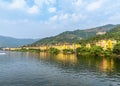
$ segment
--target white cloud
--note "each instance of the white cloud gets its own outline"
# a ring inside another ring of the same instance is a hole
[[[2,19],[1,18],[0,23],[6,24],[10,24],[14,25],[19,24],[28,23],[30,21],[28,19],[24,19],[12,20],[6,19]]]
[[[94,11],[100,8],[101,8],[105,1],[106,0],[98,0],[98,1],[90,3],[89,5],[88,3],[87,10],[90,11]]]
[[[64,14],[59,15],[59,20],[67,20],[69,18],[69,14],[66,13]]]
[[[51,21],[49,22],[55,22],[53,21],[57,22],[55,21],[66,22],[79,22],[81,20],[86,18],[85,15],[74,13],[71,14],[67,13],[63,13],[56,15],[52,16],[49,20]]]
[[[83,1],[81,0],[76,0],[76,1],[71,4],[73,4],[78,7],[80,7],[82,5]]]
[[[78,28],[82,28],[91,27],[95,25],[99,25],[100,24],[108,21],[114,23],[119,22],[120,18],[119,12],[118,14],[115,13],[120,11],[119,6],[120,8],[119,0],[113,1],[115,0],[0,0],[0,24],[5,23],[4,25],[5,27],[9,26],[8,28],[9,30],[10,24],[14,29],[22,27],[25,29],[27,24],[27,28],[37,28],[41,33],[43,29],[42,28],[44,28],[49,32],[45,34],[48,35],[50,32],[48,31],[51,31],[51,35],[54,31],[50,30],[50,29],[55,28],[57,29],[56,32],[58,32],[65,30],[72,30]],[[36,16],[32,16],[31,18],[31,15],[35,15]],[[44,23],[39,23],[39,22],[43,22]],[[13,26],[16,25],[16,28]],[[23,25],[24,23],[24,27]],[[41,30],[40,29],[41,26]],[[30,13],[30,16],[29,15]],[[7,20],[4,20],[5,19]],[[38,33],[39,35],[39,32]]]
[[[34,3],[41,8],[43,5],[45,0],[34,0]]]
[[[34,0],[35,4],[39,6],[40,7],[41,7],[45,4],[48,5],[52,5],[56,3],[56,0]]]
[[[75,22],[81,21],[80,20],[85,18],[86,17],[81,14],[79,14],[73,13],[71,16],[72,20]]]
[[[0,1],[0,8],[7,8],[5,7],[9,5],[9,3],[8,2]]]
[[[25,9],[27,5],[26,6],[26,1],[24,0],[13,0],[12,3],[9,4],[9,7],[12,9]]]
[[[13,0],[12,2],[0,1],[0,7],[5,8],[3,9],[14,10],[18,10],[23,11],[30,14],[37,14],[39,11],[39,7],[36,5],[34,5],[31,7],[30,8],[25,0]]]
[[[56,0],[45,0],[45,3],[49,5],[52,5],[56,3]]]
[[[10,2],[2,0],[0,2],[0,8],[10,10],[14,10],[12,11],[16,10],[28,13],[29,14],[35,14],[40,13],[38,12],[43,10],[41,9],[45,7],[42,6],[47,5],[48,6],[48,10],[51,14],[52,13],[56,12],[56,8],[53,6],[56,2],[56,0],[34,0],[34,3],[32,7],[31,8],[27,2],[27,0],[13,0]]]
[[[54,7],[52,7],[47,10],[51,13],[52,13],[56,12],[56,8]]]
[[[48,20],[52,21],[56,21],[58,19],[58,15],[55,15],[49,18],[51,19]]]
[[[108,21],[114,22],[112,23],[116,22],[119,22],[120,18],[119,12],[118,14],[116,14],[112,16],[111,15],[108,19]]]
[[[37,14],[39,12],[39,8],[38,7],[34,5],[35,6],[33,6],[30,8],[28,8],[28,13],[33,14]]]
[[[54,21],[60,21],[64,20],[64,21],[68,19],[69,18],[69,14],[65,13],[66,14],[60,14],[52,16],[49,20],[51,21],[49,22]]]

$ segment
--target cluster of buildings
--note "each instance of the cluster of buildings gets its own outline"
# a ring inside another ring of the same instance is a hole
[[[75,49],[82,46],[79,44],[64,44],[62,45],[48,45],[50,46],[46,45],[46,47],[44,44],[44,46],[30,47],[26,47],[12,48],[3,48],[3,50],[8,50],[12,51],[24,49],[28,50],[32,49],[36,50],[40,50],[44,51],[45,50],[49,50],[51,48],[55,48],[62,51],[62,50],[66,49],[70,49],[77,50]]]
[[[62,51],[62,50],[66,49],[70,49],[77,50],[75,49],[82,46],[79,44],[64,44],[62,45],[53,45],[45,46],[33,47],[24,47],[27,49],[34,49],[47,50],[51,48],[51,47],[54,48],[55,48]]]
[[[110,40],[101,40],[96,43],[96,46],[100,46],[105,50],[109,49],[112,50],[114,46],[117,42],[116,40],[112,40],[108,39]]]
[[[102,32],[97,32],[96,35],[103,35],[107,33],[104,31]]]
[[[103,48],[103,50],[109,50],[107,49],[112,50],[114,46],[117,42],[116,40],[112,40],[108,39],[110,40],[101,40],[95,43],[96,46],[99,46]],[[87,43],[85,47],[89,49],[92,47],[91,44],[88,43],[88,45]]]
[[[26,47],[12,48],[3,48],[3,50],[8,50],[12,51],[24,49],[28,50],[32,49],[37,50],[43,50],[41,51],[49,50],[51,48],[55,48],[61,51],[65,49],[70,49],[75,50],[79,47],[81,47],[81,45],[79,44],[64,44],[62,45],[54,45],[44,46],[30,47]],[[110,40],[101,40],[95,43],[97,44],[94,45],[99,46],[100,46],[104,49],[102,50],[107,50],[108,49],[112,50],[114,46],[117,42],[116,40],[112,40],[108,39]],[[91,48],[91,44],[86,44],[86,46],[85,47],[90,49]]]

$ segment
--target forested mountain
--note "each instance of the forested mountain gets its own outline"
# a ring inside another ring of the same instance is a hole
[[[38,40],[34,39],[18,39],[10,37],[0,36],[0,47],[17,47],[25,45],[30,44]]]
[[[89,38],[97,35],[96,34],[96,33],[101,32],[107,32],[114,28],[118,26],[119,25],[115,25],[109,24],[107,25],[102,26],[89,29],[81,30],[80,29],[73,31],[67,31],[55,36],[51,37],[44,38],[40,40],[39,40],[36,42],[30,45],[31,46],[48,45],[51,44],[57,44],[70,43],[74,43],[78,42],[83,39]]]
[[[79,41],[82,43],[86,43],[84,44],[88,43],[92,43],[96,42],[100,40],[104,40],[107,39],[105,40],[109,39],[113,39],[119,41],[120,41],[120,25],[118,25],[118,26],[113,29],[112,29],[105,34],[103,35],[99,35],[86,39]]]

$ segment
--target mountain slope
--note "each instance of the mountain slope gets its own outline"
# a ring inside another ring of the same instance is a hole
[[[56,44],[71,43],[75,43],[81,40],[82,39],[88,38],[96,35],[97,32],[103,32],[103,31],[107,32],[112,29],[116,27],[118,25],[107,24],[109,25],[106,25],[94,28],[83,30],[78,30],[80,29],[73,31],[67,31],[60,34],[56,36],[44,38],[30,45],[31,46],[48,45],[51,44]]]
[[[84,44],[88,43],[92,43],[96,42],[100,40],[107,39],[114,39],[120,41],[120,25],[119,25],[113,29],[109,31],[107,31],[109,32],[104,35],[99,36],[101,35],[98,35],[84,40],[81,40],[81,43],[85,43]]]
[[[30,44],[38,40],[34,39],[18,39],[10,37],[0,36],[0,47],[17,47],[25,45]]]

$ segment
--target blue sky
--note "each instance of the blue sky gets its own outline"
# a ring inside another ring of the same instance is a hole
[[[62,32],[65,31],[69,30],[69,31],[77,29],[84,29],[99,26],[107,24],[120,24],[120,0],[0,0],[0,35],[9,36],[19,38],[45,38],[43,37],[53,36]]]

